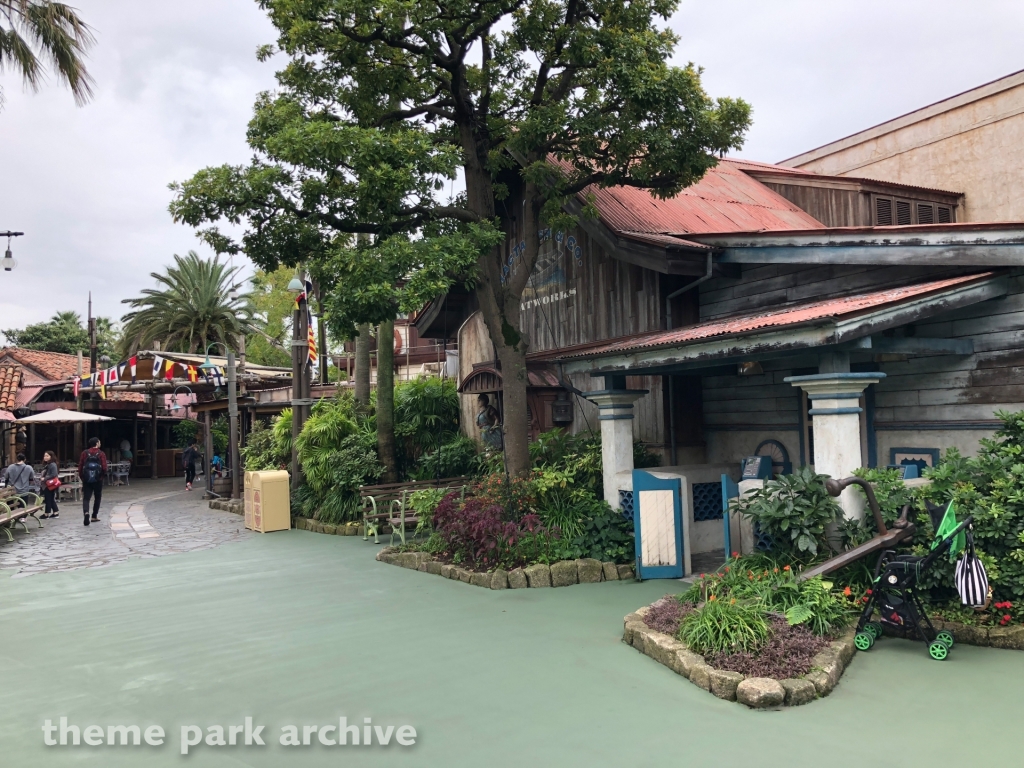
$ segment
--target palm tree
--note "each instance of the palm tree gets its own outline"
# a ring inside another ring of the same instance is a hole
[[[233,295],[233,277],[238,269],[229,267],[218,259],[205,260],[191,250],[185,258],[174,254],[175,265],[167,268],[166,274],[150,273],[162,288],[144,290],[139,298],[122,300],[133,309],[123,317],[122,351],[129,354],[159,341],[163,349],[184,352],[203,352],[211,342],[219,341],[233,348],[238,337],[255,331],[252,310],[248,294]]]
[[[0,72],[9,68],[21,72],[26,85],[37,91],[44,78],[44,60],[48,60],[60,80],[70,87],[77,104],[83,105],[92,95],[92,80],[85,68],[84,57],[87,50],[95,41],[91,30],[71,6],[51,0],[0,0]],[[3,101],[3,91],[0,87],[0,106]]]

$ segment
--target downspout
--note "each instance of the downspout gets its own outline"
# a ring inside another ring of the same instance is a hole
[[[673,292],[666,297],[665,304],[666,330],[673,330],[671,303],[672,299],[698,286],[712,277],[713,269],[713,251],[709,249],[707,255],[706,273],[694,281]],[[671,374],[668,374],[668,383],[669,426],[670,438],[670,460],[673,467],[678,463],[675,421],[674,389]]]

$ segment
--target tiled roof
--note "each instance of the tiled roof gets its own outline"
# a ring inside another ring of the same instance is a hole
[[[0,410],[13,410],[16,399],[21,378],[21,366],[13,365],[0,366]]]
[[[659,331],[584,345],[574,348],[567,348],[530,355],[527,359],[564,359],[605,356],[663,347],[676,347],[714,337],[742,334],[769,328],[776,328],[847,316],[955,287],[966,283],[991,277],[992,273],[986,272],[845,297],[818,301],[774,311],[738,316],[711,321],[668,331]]]
[[[78,359],[76,355],[24,349],[15,347],[0,348],[0,359],[7,357],[37,371],[47,379],[52,381],[69,380],[77,375],[78,367]],[[83,361],[83,372],[88,374],[91,370],[89,361],[86,357]]]
[[[707,233],[798,230],[824,228],[823,224],[797,206],[749,175],[745,170],[767,170],[771,165],[725,159],[706,173],[702,179],[670,199],[655,198],[646,190],[623,186],[587,189],[584,194],[593,194],[595,205],[603,222],[616,232],[682,236]],[[793,169],[783,169],[789,174]]]

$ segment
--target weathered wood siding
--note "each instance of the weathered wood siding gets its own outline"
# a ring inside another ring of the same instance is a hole
[[[1011,277],[1009,295],[923,321],[907,329],[913,336],[972,339],[976,348],[973,355],[931,355],[894,359],[865,352],[852,354],[853,364],[873,366],[887,375],[873,390],[872,418],[877,464],[888,464],[892,448],[957,448],[964,454],[975,454],[979,438],[990,435],[996,424],[996,410],[1024,410],[1024,274]],[[756,376],[726,374],[708,375],[703,378],[704,428],[708,446],[708,461],[738,461],[766,437],[785,443],[795,464],[799,462],[801,433],[800,392],[783,381],[795,368],[804,373],[817,367],[816,355],[762,362],[764,374]],[[757,266],[744,268],[742,278],[710,280],[701,294],[701,317],[705,319],[876,289],[944,276],[961,270],[941,270],[909,267],[887,268]]]
[[[930,280],[936,280],[950,275],[979,271],[965,268],[851,266],[847,265],[774,265],[743,265],[740,278],[713,278],[700,286],[700,316],[702,321],[738,314],[779,309],[787,306],[877,290]]]
[[[662,321],[659,274],[612,258],[579,228],[565,234],[561,241],[553,236],[545,242],[541,258],[557,253],[565,278],[564,285],[534,292],[536,284],[533,280],[525,295],[521,310],[522,329],[529,335],[532,351],[542,351],[660,329]],[[636,438],[659,447],[664,443],[664,416],[661,377],[628,377],[628,386],[650,391],[634,405],[634,434]],[[588,401],[575,397],[575,417],[570,431],[599,430],[598,410]],[[572,385],[583,392],[604,389],[604,380],[586,375],[570,376]]]
[[[828,227],[872,226],[870,195],[857,189],[846,189],[772,182],[762,177],[759,181],[805,211]]]

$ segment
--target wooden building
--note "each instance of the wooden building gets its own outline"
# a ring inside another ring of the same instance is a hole
[[[1024,353],[1024,224],[976,224],[963,221],[964,193],[844,176],[824,176],[800,169],[725,159],[699,182],[669,201],[632,188],[593,189],[599,219],[583,220],[573,231],[543,233],[542,253],[521,305],[522,328],[527,333],[531,432],[562,424],[575,431],[601,428],[601,411],[587,393],[632,391],[633,436],[662,452],[665,465],[735,463],[760,449],[794,465],[817,464],[819,471],[847,472],[858,466],[914,461],[931,465],[942,450],[953,446],[970,455],[997,424],[996,411],[1024,408]],[[438,298],[416,318],[421,334],[432,338],[442,315],[459,347],[459,376],[467,425],[474,425],[477,393],[501,394],[500,372],[486,330],[468,295]],[[853,415],[857,456],[824,459],[834,421]],[[504,251],[508,270],[516,270],[524,244],[512,227]],[[826,379],[834,384],[825,392],[815,383]],[[839,402],[821,405],[826,394]]]

